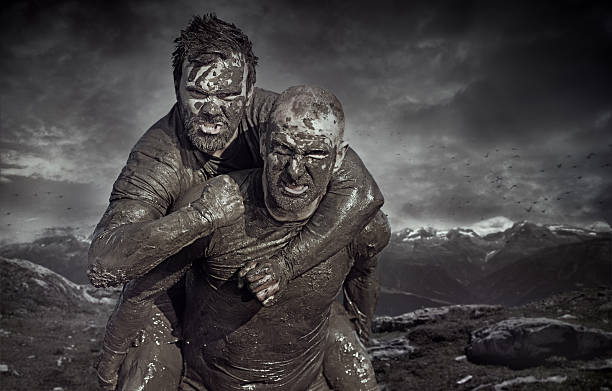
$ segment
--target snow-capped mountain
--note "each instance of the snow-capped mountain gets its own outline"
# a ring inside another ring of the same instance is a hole
[[[577,272],[573,274],[571,284],[612,284],[609,273],[600,274],[606,266],[612,264],[609,255],[610,232],[560,224],[543,225],[521,220],[506,229],[481,236],[472,228],[459,227],[447,230],[438,230],[432,227],[413,229],[407,228],[393,234],[388,247],[384,250],[379,263],[380,284],[385,288],[381,296],[380,309],[397,308],[398,302],[412,303],[416,308],[428,299],[455,303],[466,303],[496,297],[503,303],[510,300],[510,296],[494,294],[487,289],[499,289],[503,285],[512,286],[512,281],[488,283],[486,279],[495,277],[503,280],[504,273],[526,281],[520,289],[527,289],[528,284],[539,285],[536,276],[543,278],[539,269],[549,267],[557,262],[568,267],[575,264]],[[563,286],[563,281],[547,284],[548,288],[542,290],[541,294],[559,291]],[[597,270],[595,278],[590,278],[590,270]],[[516,296],[520,298],[529,296],[517,291]],[[549,280],[557,281],[557,276],[549,276]],[[594,260],[584,261],[594,253]]]

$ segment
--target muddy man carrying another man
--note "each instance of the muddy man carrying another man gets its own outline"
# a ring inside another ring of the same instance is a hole
[[[378,188],[356,154],[342,142],[344,118],[339,100],[321,88],[303,86],[290,88],[280,95],[254,88],[256,59],[247,38],[236,27],[211,16],[195,17],[178,39],[173,58],[177,105],[139,140],[114,186],[109,207],[96,229],[90,251],[90,278],[97,287],[126,283],[120,302],[108,323],[103,356],[98,368],[99,377],[108,389],[130,390],[191,389],[199,390],[330,389],[376,389],[373,370],[358,337],[367,340],[378,289],[373,275],[377,253],[389,240],[389,226],[379,209],[383,202]],[[339,290],[344,291],[344,308],[333,303]]]

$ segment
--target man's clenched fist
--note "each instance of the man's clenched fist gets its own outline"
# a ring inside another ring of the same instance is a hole
[[[250,261],[239,271],[239,289],[246,283],[247,287],[257,298],[264,306],[269,306],[275,303],[275,295],[286,286],[290,278],[290,273],[284,262],[280,259],[273,259],[266,261]]]
[[[207,181],[204,185],[200,198],[190,204],[197,210],[212,224],[215,229],[221,227],[230,225],[242,216],[244,212],[243,200],[238,186],[234,180],[228,175],[220,175]]]

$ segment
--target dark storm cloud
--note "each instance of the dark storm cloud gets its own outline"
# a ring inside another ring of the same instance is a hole
[[[4,181],[0,182],[0,212],[2,219],[0,226],[0,240],[21,241],[30,241],[43,227],[70,226],[78,227],[80,233],[86,236],[93,231],[93,225],[105,209],[108,196],[104,188],[98,185],[66,182],[11,176],[9,182]]]
[[[3,16],[2,50],[5,55],[2,62],[2,144],[3,150],[13,151],[24,159],[42,158],[52,161],[58,158],[80,162],[78,166],[92,174],[105,176],[106,182],[111,171],[115,172],[118,161],[125,159],[125,155],[146,124],[152,123],[155,117],[143,118],[150,108],[151,97],[146,91],[155,92],[172,82],[148,70],[163,67],[168,68],[167,55],[163,57],[165,64],[158,58],[142,58],[141,52],[156,50],[156,37],[152,30],[143,29],[141,23],[133,23],[142,16],[137,6],[98,2],[84,8],[81,2],[16,3]],[[69,172],[63,165],[54,172],[58,179],[84,181],[86,176]],[[150,22],[155,23],[156,19],[151,17]],[[170,46],[168,42],[165,54]]]
[[[423,223],[465,224],[497,213],[515,219],[578,222],[602,218],[612,205],[605,192],[612,182],[604,163],[611,161],[612,76],[610,7],[576,2],[417,2],[379,1],[375,3],[345,2],[248,2],[142,1],[120,2],[34,1],[15,3],[3,11],[1,44],[1,158],[4,184],[22,177],[60,183],[94,183],[105,197],[136,139],[172,106],[174,99],[170,63],[173,39],[193,14],[215,11],[219,17],[236,24],[248,34],[260,59],[257,77],[258,86],[279,91],[290,85],[312,83],[331,89],[342,100],[347,120],[347,139],[362,157],[382,188],[394,228]],[[537,201],[547,213],[526,212],[523,203]],[[504,183],[490,183],[499,175]],[[559,200],[550,197],[570,192]]]

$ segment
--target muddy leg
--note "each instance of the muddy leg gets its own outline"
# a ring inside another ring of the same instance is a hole
[[[330,318],[330,326],[326,352],[323,365],[323,372],[326,379],[331,388],[336,391],[345,391],[378,390],[373,367],[370,359],[364,346],[358,338],[354,325],[350,322],[347,314],[339,303],[334,302]]]

